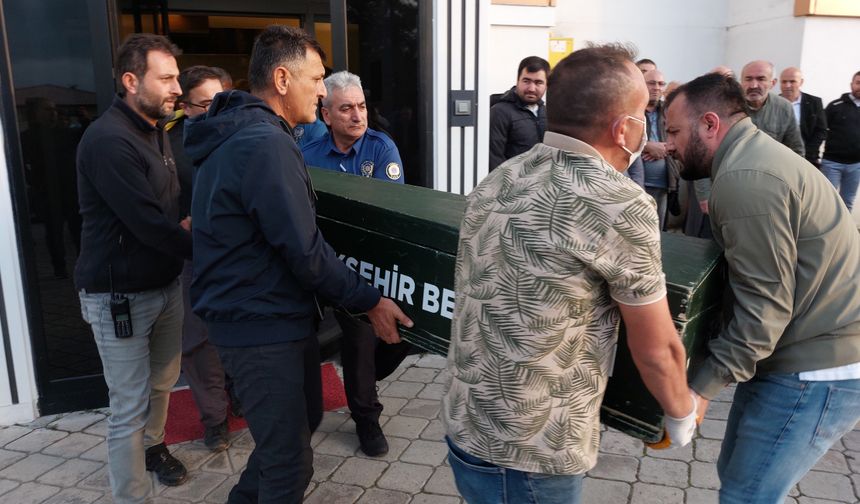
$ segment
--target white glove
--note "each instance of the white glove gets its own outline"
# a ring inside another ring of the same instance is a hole
[[[648,447],[654,449],[663,449],[683,447],[690,443],[694,436],[697,423],[697,400],[694,394],[691,394],[692,404],[692,410],[688,415],[682,418],[677,418],[667,415],[664,416],[664,436],[662,440],[656,443],[647,444]]]

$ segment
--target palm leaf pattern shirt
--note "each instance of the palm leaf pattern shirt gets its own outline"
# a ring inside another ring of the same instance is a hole
[[[646,305],[666,296],[655,201],[630,179],[610,166],[591,145],[550,131],[541,143],[493,171],[469,195],[460,233],[455,274],[456,300],[447,365],[450,376],[443,399],[443,417],[449,437],[461,449],[492,464],[523,471],[553,474],[581,474],[595,466],[599,442],[599,411],[617,339],[620,315],[616,304]]]

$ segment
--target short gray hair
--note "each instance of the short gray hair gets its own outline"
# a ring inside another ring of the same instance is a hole
[[[360,78],[356,75],[347,71],[340,71],[330,75],[329,77],[325,78],[324,83],[327,93],[326,97],[322,101],[322,106],[328,108],[332,102],[330,97],[333,91],[339,91],[354,87],[363,90]]]

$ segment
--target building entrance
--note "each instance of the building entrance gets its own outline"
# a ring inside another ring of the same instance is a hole
[[[412,0],[275,0],[54,0],[50,2],[2,0],[7,45],[5,54],[11,74],[0,79],[3,93],[14,98],[3,109],[15,217],[41,415],[107,405],[107,397],[98,354],[89,328],[82,320],[72,276],[79,247],[80,229],[76,192],[75,153],[78,141],[89,124],[109,106],[115,92],[111,61],[116,47],[130,32],[164,33],[183,50],[179,68],[199,64],[222,67],[232,74],[235,87],[244,87],[253,39],[267,24],[285,24],[303,27],[321,42],[333,70],[348,69],[362,78],[375,127],[389,133],[401,151],[407,182],[424,186],[432,183],[429,136],[419,134],[419,126],[429,121],[430,100],[418,98],[431,73],[431,58],[418,56],[429,51],[429,9]]]

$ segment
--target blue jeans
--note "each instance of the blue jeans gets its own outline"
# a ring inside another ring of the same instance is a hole
[[[860,181],[860,163],[845,164],[823,159],[821,165],[821,171],[839,192],[848,209],[851,211]]]
[[[666,215],[667,211],[668,193],[666,188],[646,186],[645,189],[646,193],[653,197],[657,205],[657,211],[659,223],[659,230],[664,230]]]
[[[467,504],[580,504],[584,474],[576,475],[561,475],[527,472],[496,466],[464,452],[460,449],[446,436],[449,449],[448,459],[454,475],[457,488]]]
[[[116,338],[110,310],[110,293],[79,293],[83,319],[91,326],[102,363],[104,378],[109,390],[110,413],[107,438],[110,482],[114,502],[121,504],[133,504],[149,502],[153,485],[145,469],[145,448],[162,443],[170,392],[178,378],[180,370],[181,333],[183,318],[182,296],[178,280],[165,287],[128,295],[134,336],[127,338]]]
[[[789,491],[829,449],[837,441],[860,421],[860,380],[822,381],[800,381],[797,374],[771,374],[755,377],[748,382],[739,384],[735,393],[717,466],[721,487],[719,495],[721,504],[782,504]]]

